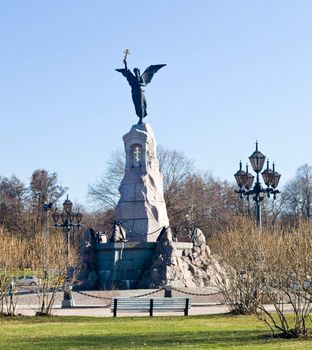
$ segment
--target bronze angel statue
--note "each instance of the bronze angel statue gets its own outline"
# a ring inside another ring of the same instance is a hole
[[[147,106],[146,101],[142,87],[150,83],[152,79],[154,74],[162,67],[166,66],[166,64],[150,65],[141,76],[140,71],[137,67],[133,69],[133,73],[128,69],[127,64],[127,55],[129,54],[129,50],[125,50],[125,56],[123,60],[125,68],[121,69],[116,69],[116,71],[122,73],[123,76],[125,76],[128,82],[131,87],[132,98],[135,108],[136,113],[139,118],[139,124],[143,124],[143,119],[147,114],[146,108]]]

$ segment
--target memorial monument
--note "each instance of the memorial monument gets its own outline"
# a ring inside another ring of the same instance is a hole
[[[123,60],[124,68],[115,70],[125,76],[131,88],[132,99],[139,122],[131,127],[129,131],[123,136],[126,158],[124,176],[119,188],[120,197],[116,210],[116,218],[109,242],[96,240],[93,229],[86,231],[81,251],[86,268],[83,277],[86,288],[154,288],[170,283],[177,286],[208,286],[211,280],[212,270],[210,264],[215,262],[202,237],[204,237],[200,230],[193,235],[192,242],[173,242],[163,192],[163,179],[159,169],[155,138],[151,126],[142,120],[148,115],[146,110],[147,104],[142,87],[150,83],[155,73],[166,64],[150,65],[141,76],[139,68],[133,69],[134,75],[128,68],[127,63],[128,49]]]

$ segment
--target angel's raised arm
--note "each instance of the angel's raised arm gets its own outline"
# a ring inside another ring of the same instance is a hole
[[[124,63],[126,71],[127,69],[128,71],[127,62],[126,58],[125,57],[123,61]]]

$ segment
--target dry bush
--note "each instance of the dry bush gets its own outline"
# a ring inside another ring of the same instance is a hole
[[[16,300],[14,284],[11,284],[12,279],[16,271],[23,269],[25,266],[24,255],[26,248],[26,241],[17,236],[11,235],[7,232],[1,228],[0,233],[0,314],[5,315],[14,315],[15,311],[16,304]]]
[[[7,233],[5,230],[0,230],[0,314],[7,315],[14,315],[17,301],[16,294],[17,289],[16,285],[12,282],[15,275],[19,274],[19,271],[26,268],[31,269],[33,274],[39,279],[39,285],[35,290],[38,296],[40,314],[50,314],[55,300],[56,292],[65,284],[65,279],[71,285],[75,278],[75,274],[77,263],[77,254],[74,249],[70,248],[70,258],[68,259],[67,243],[62,233],[57,232],[48,237],[44,234],[39,234],[34,238],[28,239]]]
[[[271,305],[272,303],[277,314],[273,316],[264,303],[260,303],[257,307],[259,317],[269,325],[273,334],[281,335],[285,337],[298,337],[302,335],[308,335],[309,331],[309,322],[311,328],[312,296],[312,224],[301,220],[296,228],[289,228],[285,231],[277,230],[272,234],[268,236],[266,247],[266,269],[261,287],[261,291]],[[285,304],[289,304],[294,316],[290,321],[285,315]]]
[[[75,267],[77,263],[77,255],[75,250],[71,248],[70,250],[69,259],[68,258],[67,243],[62,232],[56,232],[48,237],[42,233],[30,241],[29,240],[27,256],[31,263],[31,267],[39,279],[40,283],[37,293],[39,304],[39,314],[51,314],[52,309],[57,291],[64,285],[65,280],[71,284],[72,284],[75,277]]]
[[[312,300],[312,287],[311,283],[312,273],[312,224],[303,221],[295,228],[290,228],[286,230],[277,229],[273,231],[257,230],[253,222],[239,217],[230,229],[211,240],[210,245],[223,261],[226,271],[226,275],[218,277],[218,284],[232,312],[241,313],[257,312],[259,318],[267,324],[274,335],[286,337],[297,337],[301,335],[307,335],[309,330],[307,326],[310,320]],[[286,317],[287,303],[293,313],[294,317],[290,319]],[[275,312],[271,312],[267,304],[273,305]]]
[[[238,217],[233,220],[231,227],[226,231],[213,237],[209,240],[209,244],[213,251],[219,256],[224,267],[224,273],[222,276],[220,270],[216,271],[217,279],[217,284],[230,308],[230,312],[237,314],[247,314],[255,312],[255,306],[253,300],[257,297],[257,293],[259,286],[259,281],[261,278],[255,268],[262,258],[262,232],[256,229],[255,224],[249,219],[242,217]]]

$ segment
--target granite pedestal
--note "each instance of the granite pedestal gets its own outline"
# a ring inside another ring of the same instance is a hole
[[[163,192],[163,178],[159,168],[159,164],[157,156],[155,138],[151,127],[148,123],[139,124],[133,125],[131,129],[123,138],[126,156],[125,173],[124,177],[119,188],[120,198],[116,210],[116,220],[124,225],[127,231],[127,240],[133,242],[154,242],[156,241],[162,227],[169,226],[169,222]]]

